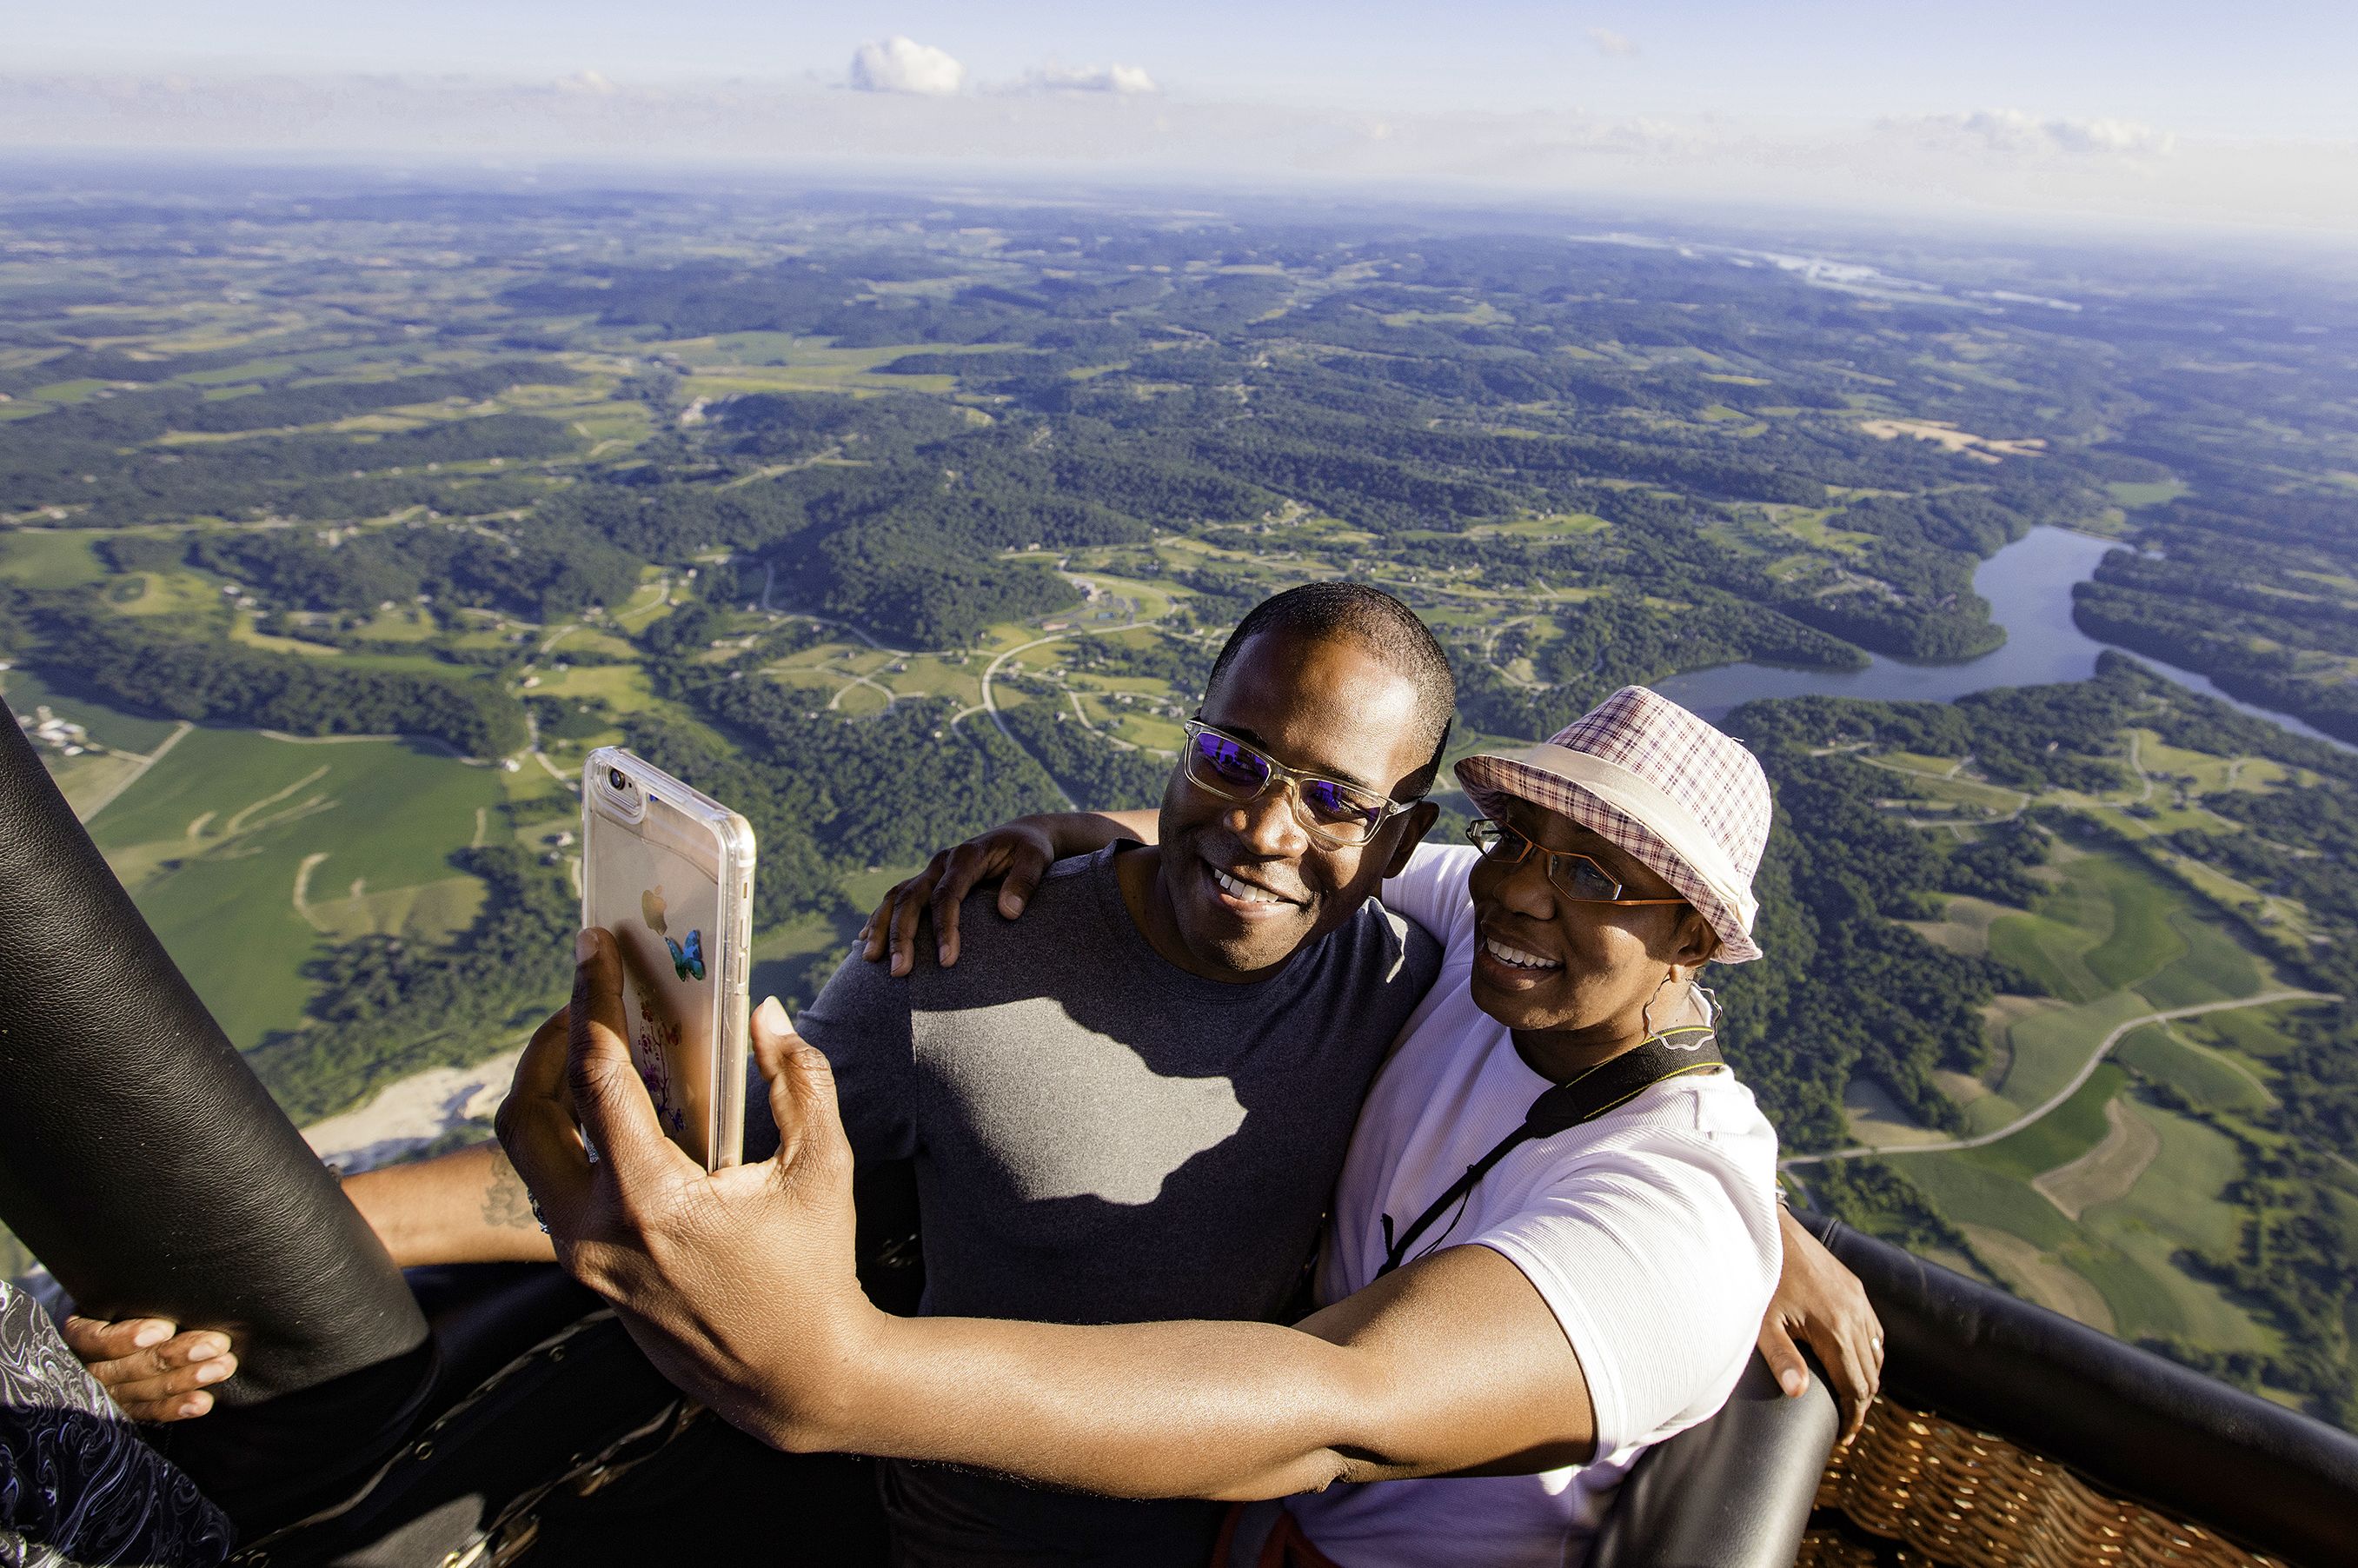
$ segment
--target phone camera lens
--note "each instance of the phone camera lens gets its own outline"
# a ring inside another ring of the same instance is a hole
[[[610,786],[619,793],[627,793],[630,788],[630,780],[619,768],[609,768],[609,779]]]

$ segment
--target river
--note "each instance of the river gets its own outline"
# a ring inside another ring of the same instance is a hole
[[[1746,662],[1691,671],[1654,683],[1655,690],[1715,722],[1739,704],[1756,698],[1821,695],[1892,700],[1947,701],[1985,688],[2076,681],[2093,676],[2098,656],[2111,645],[2081,632],[2071,616],[2073,585],[2091,578],[2103,556],[2123,546],[2113,540],[2043,525],[1989,557],[1974,573],[1974,588],[1992,607],[1992,619],[2008,633],[2002,647],[1977,658],[1949,664],[1920,664],[1874,655],[1865,670],[1830,671]],[[2358,751],[2295,717],[2231,697],[2202,674],[2172,667],[2140,653],[2130,655],[2180,685],[2343,751]]]

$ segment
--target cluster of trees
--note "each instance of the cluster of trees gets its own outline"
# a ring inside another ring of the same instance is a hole
[[[808,696],[712,665],[674,664],[653,671],[659,690],[690,706],[729,740],[733,750],[718,749],[696,731],[657,714],[632,715],[625,724],[630,742],[643,756],[729,801],[752,822],[761,849],[755,906],[757,924],[834,907],[838,876],[874,866],[912,862],[1009,817],[1058,805],[1052,784],[1032,758],[987,722],[952,722],[954,705],[940,699],[902,700],[885,713],[857,719],[804,707]]]
[[[792,602],[801,602],[925,648],[951,648],[973,642],[993,621],[1034,617],[1080,602],[1079,591],[1040,562],[1003,561],[960,549],[918,519],[896,517],[790,541],[778,556],[780,579]]]
[[[775,568],[774,590],[784,602],[853,621],[903,642],[937,647],[968,641],[992,621],[1042,614],[1074,603],[1076,594],[1041,560],[1003,558],[1008,552],[1145,541],[1154,526],[1276,504],[1276,497],[1185,462],[1129,451],[1119,441],[1079,434],[1065,441],[1044,441],[1048,430],[979,427],[954,415],[946,427],[911,412],[911,406],[939,407],[928,399],[745,398],[724,406],[718,422],[742,442],[826,442],[862,453],[859,465],[826,464],[718,485],[678,481],[663,473],[635,469],[547,499],[544,514],[578,523],[643,559],[681,562],[717,546],[755,555]]]
[[[195,564],[254,588],[276,603],[315,611],[365,615],[385,601],[407,602],[423,594],[440,603],[499,608],[542,622],[576,612],[589,605],[620,606],[635,592],[640,562],[602,537],[577,525],[549,522],[508,525],[501,532],[465,523],[421,524],[353,533],[326,544],[315,536],[285,531],[214,533],[198,535],[189,554]]]
[[[454,861],[486,883],[490,893],[471,928],[444,944],[429,946],[376,935],[339,945],[305,971],[322,986],[309,1005],[306,1027],[272,1034],[248,1054],[248,1060],[290,1117],[301,1124],[349,1108],[384,1084],[428,1067],[473,1060],[485,1052],[484,1035],[530,1023],[561,1002],[571,979],[570,941],[579,921],[579,901],[569,885],[518,847],[496,845],[460,850]]]
[[[1866,661],[1857,649],[1765,606],[1749,603],[1720,589],[1691,587],[1682,600],[1666,600],[1633,588],[1617,587],[1566,608],[1554,617],[1555,636],[1535,648],[1534,664],[1551,685],[1538,689],[1515,686],[1487,661],[1471,654],[1459,660],[1461,710],[1475,727],[1492,733],[1541,737],[1552,732],[1618,687],[1655,680],[1678,671],[1747,659],[1830,669],[1862,668]]]
[[[1846,1223],[1914,1250],[1945,1249],[1973,1259],[1977,1258],[1968,1238],[1939,1210],[1928,1196],[1890,1162],[1875,1157],[1827,1162],[1807,1169],[1806,1188],[1813,1206]]]
[[[365,381],[318,380],[260,388],[233,388],[220,395],[178,386],[126,394],[63,407],[45,417],[56,438],[129,445],[150,441],[169,432],[232,434],[329,423],[383,409],[482,400],[522,384],[570,384],[581,379],[579,373],[555,360],[509,360],[468,369]]]
[[[2099,580],[2074,587],[2074,620],[2089,634],[2211,676],[2223,690],[2248,701],[2294,714],[2336,737],[2358,742],[2358,696],[2342,678],[2339,666],[2301,658],[2300,648],[2285,641],[2287,628],[2198,600],[2177,600]]]
[[[806,394],[746,394],[720,401],[708,415],[715,427],[729,437],[733,453],[767,462],[803,459],[834,448],[902,455],[922,443],[946,438],[975,428],[962,408],[943,399],[903,395],[861,398]]]
[[[1962,1115],[1934,1077],[1936,1070],[1977,1071],[1986,1052],[1981,1011],[2004,982],[2013,989],[2020,983],[1992,961],[1942,949],[1899,922],[1930,914],[1924,893],[1943,881],[1942,854],[1928,837],[1873,806],[1892,792],[1890,780],[1848,756],[1753,742],[1778,795],[1779,817],[1757,886],[1762,903],[1759,937],[1765,958],[1729,970],[1725,983],[1731,1055],[1772,1113],[1787,1143],[1801,1148],[1827,1148],[1843,1136],[1842,1094],[1854,1073],[1865,1071],[1925,1126],[1958,1128]]]
[[[2167,710],[2153,705],[2159,679],[2122,655],[2107,654],[2092,679],[2078,683],[1989,690],[1941,703],[1812,697],[1747,705],[1729,717],[1730,729],[1758,749],[1780,744],[1811,746],[1876,745],[1946,757],[1971,757],[1978,771],[2000,784],[2029,790],[2061,787],[2093,792],[2119,787],[2126,776],[2111,756],[2119,730],[2129,722],[2167,722]]]
[[[2305,787],[2282,787],[2264,793],[2225,791],[2203,797],[2206,808],[2246,826],[2244,832],[2214,832],[2187,827],[2170,836],[2172,847],[2263,892],[2299,901],[2323,941],[2312,944],[2299,963],[2320,987],[2358,995],[2358,792],[2337,780]]]
[[[1140,633],[1144,640],[1133,642],[1092,635],[1071,638],[1064,646],[1064,664],[1070,670],[1115,677],[1149,678],[1166,681],[1184,702],[1204,692],[1217,652],[1216,648],[1160,634]]]
[[[1947,854],[1941,891],[1970,895],[2019,907],[2028,907],[2044,889],[2028,872],[2048,860],[2048,845],[2039,827],[2022,816],[1984,827],[1974,842],[1953,846]]]
[[[1850,642],[1899,657],[1938,661],[1958,661],[1990,652],[2004,642],[2004,632],[1988,620],[1988,604],[1971,589],[1972,558],[1879,544],[1871,550],[1866,567],[1871,581],[1844,582],[1842,569],[1827,566],[1801,579],[1806,583],[1830,583],[1828,589],[1788,599],[1783,607],[1791,616]]]
[[[280,730],[297,734],[398,733],[433,737],[466,756],[495,759],[525,745],[528,733],[520,702],[492,681],[460,675],[366,667],[343,661],[273,653],[162,632],[120,617],[81,611],[51,615],[41,627],[48,659],[125,705],[187,719]]]
[[[647,562],[678,564],[719,546],[756,554],[808,525],[811,519],[806,508],[806,485],[791,475],[772,481],[719,487],[676,481],[659,471],[632,469],[542,497],[539,515],[553,524],[578,524],[630,555]]]
[[[1037,701],[1002,709],[1000,716],[1015,740],[1054,776],[1079,807],[1097,811],[1157,806],[1175,765],[1169,757],[1115,747],[1076,720],[1061,702]]]
[[[2228,1250],[2183,1249],[2173,1259],[2181,1269],[2217,1286],[2281,1334],[2285,1348],[2272,1355],[2226,1354],[2166,1336],[2143,1342],[2164,1355],[2250,1389],[2264,1383],[2305,1396],[2313,1413],[2344,1425],[2358,1418],[2358,1375],[2352,1368],[2350,1312],[2358,1303],[2358,1205],[2343,1191],[2344,1162],[2358,1146],[2358,1026],[2346,1004],[2296,1013],[2284,1026],[2295,1042],[2293,1051],[2272,1059],[2276,1103],[2249,1114],[2261,1134],[2190,1100],[2167,1084],[2150,1083],[2145,1090],[2169,1109],[2205,1122],[2235,1143],[2243,1172],[2220,1195],[2242,1212],[2238,1241]]]
[[[623,726],[629,748],[656,766],[696,785],[745,816],[754,831],[758,858],[752,914],[756,931],[804,915],[838,910],[841,902],[836,888],[838,870],[822,851],[816,837],[827,800],[818,783],[800,765],[750,754],[743,748],[716,743],[711,732],[655,711],[628,715]]]
[[[2346,661],[2358,656],[2358,596],[2347,576],[2350,548],[2358,542],[2358,505],[2328,482],[2303,491],[2282,484],[2283,452],[2215,458],[2216,440],[2180,431],[2185,446],[2169,448],[2180,470],[2202,483],[2199,499],[2179,499],[2152,514],[2138,533],[2139,550],[2113,553],[2100,565],[2095,579],[2075,589],[2075,619],[2088,633],[2208,675],[2236,697],[2299,715],[2341,739],[2358,741],[2358,697],[2345,679]]]
[[[0,424],[0,489],[13,508],[60,509],[74,526],[108,526],[182,522],[193,517],[293,516],[341,518],[373,515],[420,503],[448,512],[485,512],[537,499],[540,491],[434,474],[427,466],[497,459],[505,463],[571,455],[578,440],[560,422],[530,416],[500,414],[451,420],[415,430],[372,437],[299,432],[195,445],[124,447],[114,438],[77,430],[70,410]]]

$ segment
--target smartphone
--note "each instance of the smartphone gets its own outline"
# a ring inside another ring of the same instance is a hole
[[[748,1044],[748,974],[755,839],[747,819],[623,749],[608,747],[590,752],[583,774],[582,924],[610,931],[622,957],[625,1023],[633,1057],[668,1136],[708,1170],[739,1163],[741,1150]]]

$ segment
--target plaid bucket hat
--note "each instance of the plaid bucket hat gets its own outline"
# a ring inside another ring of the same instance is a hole
[[[1762,956],[1750,933],[1758,910],[1751,883],[1767,842],[1773,799],[1761,765],[1741,743],[1684,708],[1642,686],[1621,688],[1543,744],[1467,756],[1454,770],[1467,795],[1485,816],[1498,817],[1508,797],[1520,798],[1561,814],[1598,833],[1660,875],[1705,917],[1720,939],[1716,960],[1735,964]]]

